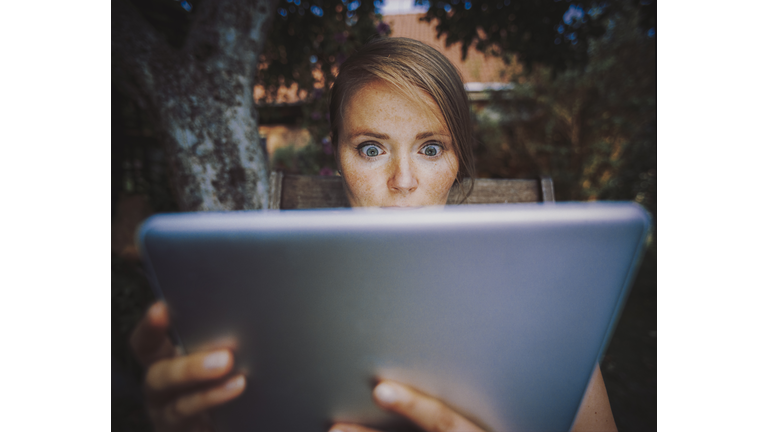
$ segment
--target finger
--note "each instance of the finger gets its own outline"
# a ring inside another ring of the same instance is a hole
[[[379,431],[359,425],[351,424],[337,423],[330,428],[329,432],[379,432]]]
[[[376,386],[373,392],[375,401],[383,408],[401,415],[409,419],[428,432],[483,432],[480,428],[437,399],[423,394],[403,385],[390,381],[383,381]]]
[[[172,425],[183,423],[192,417],[200,414],[209,409],[227,402],[242,394],[245,388],[245,377],[241,374],[231,378],[221,385],[208,389],[182,396],[167,405],[163,411],[164,423]]]
[[[158,392],[164,392],[189,386],[224,377],[231,369],[233,365],[233,358],[230,350],[219,350],[211,352],[204,352],[167,359],[160,360],[150,366],[147,372],[145,381],[149,391]]]
[[[150,307],[145,315],[135,328],[130,338],[130,344],[136,357],[143,366],[148,366],[155,361],[159,359],[173,356],[175,352],[173,345],[167,335],[169,323],[169,318],[166,305],[162,302],[156,302]]]

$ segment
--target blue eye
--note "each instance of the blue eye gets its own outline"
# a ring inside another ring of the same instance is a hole
[[[432,157],[436,156],[440,153],[441,149],[439,145],[433,144],[429,144],[424,147],[422,151],[426,156]]]
[[[361,147],[360,146],[360,150],[364,153],[363,154],[369,157],[375,157],[379,155],[380,154],[380,150],[377,146],[368,144],[370,145],[365,145]]]

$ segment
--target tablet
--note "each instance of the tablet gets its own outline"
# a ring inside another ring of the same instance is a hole
[[[370,395],[377,379],[393,379],[439,398],[477,424],[491,431],[569,431],[594,367],[601,360],[628,293],[645,244],[649,221],[647,213],[635,203],[549,203],[452,206],[441,209],[358,209],[226,212],[157,215],[145,221],[138,234],[138,243],[153,289],[168,305],[176,339],[188,353],[223,344],[235,348],[236,369],[247,374],[248,384],[242,396],[212,412],[217,431],[325,431],[337,420],[392,430],[410,427],[407,422],[376,407]]]

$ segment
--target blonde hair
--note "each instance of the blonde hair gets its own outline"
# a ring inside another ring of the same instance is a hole
[[[375,80],[381,80],[391,85],[409,99],[423,106],[428,113],[434,111],[423,99],[423,92],[429,94],[437,105],[450,132],[454,149],[460,161],[455,185],[460,189],[462,203],[474,188],[474,162],[469,104],[461,76],[455,66],[443,55],[433,48],[421,42],[406,38],[381,38],[368,43],[343,63],[332,87],[329,105],[331,136],[334,153],[337,149],[339,124],[342,122],[344,102],[363,86]]]

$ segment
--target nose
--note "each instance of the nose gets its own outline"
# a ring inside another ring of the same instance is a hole
[[[393,166],[390,177],[388,181],[388,186],[391,191],[397,192],[403,194],[407,194],[415,191],[418,185],[418,181],[413,170],[410,159],[407,157],[400,157],[393,161]]]

